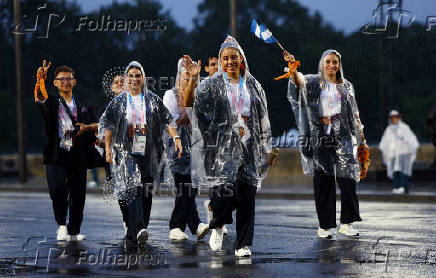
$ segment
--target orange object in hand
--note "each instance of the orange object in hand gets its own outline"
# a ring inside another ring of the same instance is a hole
[[[296,74],[295,73],[300,65],[301,64],[300,61],[297,60],[293,62],[288,62],[288,72],[283,75],[282,75],[278,77],[274,78],[275,81],[279,80],[292,77],[290,76],[294,74]]]
[[[370,155],[370,151],[367,145],[365,144],[361,144],[358,149],[358,157],[360,169],[360,179],[362,179],[366,178],[369,166],[370,166],[370,158],[369,160]]]
[[[47,99],[48,97],[47,91],[45,85],[45,81],[47,77],[42,74],[43,73],[38,72],[37,75],[37,81],[35,85],[34,91],[35,101],[36,102],[39,100],[38,95],[38,91],[41,92],[44,99]]]

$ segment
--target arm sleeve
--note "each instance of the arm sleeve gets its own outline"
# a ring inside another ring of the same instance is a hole
[[[359,111],[356,100],[355,95],[355,93],[353,85],[350,82],[350,94],[348,94],[348,98],[351,105],[352,115],[353,122],[357,132],[358,132],[360,136],[363,136],[363,132],[364,126],[361,121]],[[358,138],[359,141],[362,138]]]
[[[179,117],[179,109],[177,101],[175,96],[172,90],[169,90],[165,92],[163,99],[163,103],[168,110],[171,114],[174,119],[178,119]]]

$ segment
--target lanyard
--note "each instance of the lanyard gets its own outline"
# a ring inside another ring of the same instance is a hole
[[[144,113],[139,113],[139,111],[137,110],[132,97],[130,93],[128,95],[129,102],[132,107],[132,119],[134,126],[136,123],[136,113],[140,114],[141,118],[141,123],[145,123],[145,106],[144,95],[141,91],[141,104],[142,104],[144,108],[142,111]]]
[[[68,105],[64,105],[64,103],[67,104],[65,100],[64,101],[60,100],[59,110],[58,114],[61,119],[62,124],[65,128],[66,124],[66,120],[64,116],[66,115],[69,116],[73,116],[74,120],[77,120],[77,108],[74,96],[72,97],[73,107],[72,111],[70,110]],[[70,119],[71,121],[72,123],[72,119]],[[68,111],[65,110],[68,109]],[[69,112],[71,113],[68,113]]]
[[[227,73],[224,73],[224,74],[227,84],[229,84],[229,92],[231,96],[233,104],[239,115],[242,111],[243,99],[243,86],[244,86],[242,77],[239,78],[239,84],[238,88],[239,96],[239,103],[237,103],[236,98],[232,91],[229,79],[228,78]]]

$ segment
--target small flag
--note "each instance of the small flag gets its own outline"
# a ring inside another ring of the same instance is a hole
[[[251,28],[251,32],[257,37],[263,41],[267,43],[277,43],[277,41],[272,34],[264,24],[260,24],[260,26],[254,18],[252,21]]]

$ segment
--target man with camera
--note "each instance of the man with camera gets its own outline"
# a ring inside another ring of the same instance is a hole
[[[75,98],[72,91],[76,83],[75,74],[71,67],[61,66],[55,69],[53,85],[58,89],[58,94],[48,96],[45,86],[48,70],[52,64],[44,59],[42,67],[37,68],[37,82],[35,88],[35,100],[41,108],[45,123],[45,134],[49,141],[44,148],[43,161],[46,166],[46,173],[50,196],[56,221],[58,225],[57,240],[84,240],[85,236],[79,232],[83,218],[86,190],[87,156],[90,152],[96,139],[94,133],[97,129],[96,120],[90,107],[85,105]],[[66,226],[66,217],[69,209],[69,222]]]

